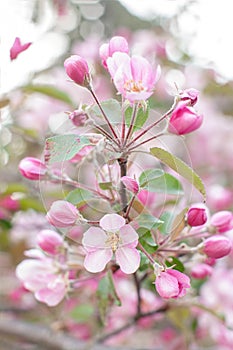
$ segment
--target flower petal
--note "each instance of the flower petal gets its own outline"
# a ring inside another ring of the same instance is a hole
[[[158,276],[157,277],[155,283],[156,289],[160,296],[165,299],[177,297],[179,293],[179,287],[177,279],[173,276],[169,274],[166,272],[160,272],[162,273]]]
[[[89,272],[96,273],[101,271],[104,270],[104,269],[106,265],[111,259],[113,255],[113,253],[111,249],[99,249],[99,250],[88,252],[85,258],[84,262],[84,266]]]
[[[138,236],[137,232],[133,229],[133,227],[128,224],[120,228],[120,232],[119,233],[122,244],[121,242],[120,246],[124,246],[126,245],[132,247],[130,248],[134,248],[137,246],[138,242]]]
[[[89,252],[95,251],[97,249],[105,248],[106,244],[105,243],[108,237],[105,232],[101,229],[97,227],[91,227],[85,232],[82,241],[82,243],[86,250]]]
[[[121,227],[125,225],[125,219],[121,216],[117,214],[107,214],[103,216],[100,221],[100,225],[103,229],[104,230],[108,232],[114,232],[114,233],[120,230]]]
[[[140,254],[138,250],[132,248],[126,247],[122,247],[118,248],[115,254],[116,256],[116,261],[120,266],[121,269],[124,273],[129,274],[133,273],[139,268],[140,262]]]

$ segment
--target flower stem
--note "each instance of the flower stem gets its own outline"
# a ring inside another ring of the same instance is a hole
[[[126,144],[128,139],[130,139],[130,138],[132,134],[135,120],[137,115],[138,108],[138,104],[137,102],[134,106],[131,119],[130,124],[126,137],[124,141],[124,145]]]
[[[140,242],[138,242],[138,246],[144,254],[145,254],[152,264],[153,266],[155,263],[155,262],[153,258],[152,258],[150,254],[148,254],[148,253],[145,249]]]
[[[127,211],[127,206],[128,208],[127,201],[127,197],[126,188],[122,181],[120,183],[120,192],[119,190],[121,200],[122,208],[123,212],[126,213]],[[121,177],[126,176],[127,172],[127,158],[119,158],[118,161],[120,168],[120,173]]]
[[[145,140],[138,144],[133,146],[134,147],[130,147],[128,150],[129,152],[139,147],[144,144],[150,142],[148,141],[152,141],[152,140],[164,135],[166,134],[163,132],[160,133],[150,138]]]

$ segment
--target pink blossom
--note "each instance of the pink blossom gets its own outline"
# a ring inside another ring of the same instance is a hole
[[[192,106],[197,102],[199,95],[199,91],[193,88],[189,88],[191,89],[185,89],[184,91],[180,92],[179,96],[181,101],[184,101]]]
[[[187,213],[187,221],[188,225],[192,226],[198,226],[203,225],[206,223],[207,219],[207,212],[206,207],[202,204],[198,204],[200,203],[196,204],[195,204],[190,207]]]
[[[159,65],[156,70],[152,66],[146,59],[140,56],[132,56],[132,58],[125,53],[119,52],[115,52],[112,56],[107,59],[107,66],[114,83],[118,92],[131,102],[139,101],[148,99],[153,93],[155,85],[159,78],[160,74],[160,69]]]
[[[102,60],[102,64],[103,64],[105,68],[107,68],[107,64],[106,62],[109,57],[113,57],[111,56],[116,52],[121,52],[128,53],[129,51],[128,44],[127,40],[123,37],[119,36],[114,36],[109,42],[109,43],[102,44],[99,50],[99,54]]]
[[[191,271],[191,275],[193,278],[202,279],[203,279],[211,275],[213,270],[213,268],[209,265],[204,263],[200,263],[192,267]]]
[[[39,246],[43,251],[52,255],[56,255],[59,251],[59,247],[60,249],[63,245],[63,239],[61,235],[54,231],[50,230],[43,230],[39,232],[36,239],[37,239],[37,243]]]
[[[176,298],[184,296],[186,293],[186,289],[191,287],[190,286],[190,280],[188,276],[176,270],[170,269],[167,270],[160,273],[156,278],[155,284],[157,292],[158,292],[161,297],[167,299],[172,298]]]
[[[191,132],[199,128],[201,125],[203,121],[203,116],[197,114],[193,107],[187,106],[184,102],[180,102],[172,113],[169,122],[168,127],[168,131],[171,133],[179,135],[183,135]]]
[[[59,271],[59,267],[58,263],[56,264],[54,260],[46,257],[42,254],[37,254],[33,251],[29,254],[35,259],[27,259],[23,261],[17,266],[16,271],[16,276],[22,281],[25,288],[30,291],[34,293],[35,297],[38,301],[46,303],[49,306],[56,306],[63,299],[66,294],[68,286],[67,285],[67,278],[64,273]]]
[[[22,45],[19,37],[16,37],[12,47],[11,46],[10,53],[10,59],[12,60],[16,59],[19,54],[24,51],[27,50],[32,43],[30,42],[26,43]]]
[[[79,127],[80,126],[84,126],[88,118],[87,112],[86,114],[84,111],[80,110],[74,110],[73,112],[69,113],[69,118],[75,126]]]
[[[19,164],[19,170],[24,177],[31,180],[40,180],[44,178],[47,172],[47,168],[45,164],[40,161],[39,159],[32,157],[27,157],[23,159],[22,159]]]
[[[217,213],[216,213],[212,216],[210,221],[212,226],[214,226],[219,233],[223,233],[228,231],[232,229],[233,227],[233,214],[229,211],[221,211]]]
[[[128,191],[129,189],[129,191],[134,193],[134,194],[138,193],[139,189],[139,185],[137,181],[134,179],[128,176],[124,176],[120,178],[122,179],[121,180],[125,186]]]
[[[215,235],[205,240],[203,244],[203,252],[209,257],[214,258],[216,259],[221,258],[227,255],[231,252],[232,247],[232,243],[231,242],[227,237],[220,235]]]
[[[94,273],[102,271],[115,254],[116,261],[124,273],[129,274],[134,272],[138,269],[140,262],[140,256],[139,251],[135,249],[138,243],[138,235],[134,229],[130,225],[126,224],[124,218],[117,214],[106,214],[100,221],[100,227],[90,227],[84,234],[82,242],[87,253],[84,262],[84,267],[89,271]]]
[[[75,206],[71,203],[63,200],[59,200],[54,202],[47,213],[46,217],[50,224],[56,227],[62,228],[66,227],[73,226],[76,222],[81,216],[79,212]]]
[[[67,75],[77,84],[83,86],[88,86],[90,82],[89,68],[87,63],[85,59],[77,55],[73,55],[71,56],[65,60],[64,65]]]

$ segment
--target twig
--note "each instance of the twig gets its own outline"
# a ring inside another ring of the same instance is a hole
[[[141,313],[141,290],[140,279],[139,281],[136,271],[133,275],[135,285],[137,293],[137,311],[136,318],[140,317]]]

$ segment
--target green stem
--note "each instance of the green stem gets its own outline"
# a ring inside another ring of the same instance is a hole
[[[124,141],[124,145],[126,145],[128,138],[129,140],[131,136],[133,131],[135,119],[136,119],[138,108],[138,104],[137,102],[134,106],[131,119],[130,124],[126,137]]]

